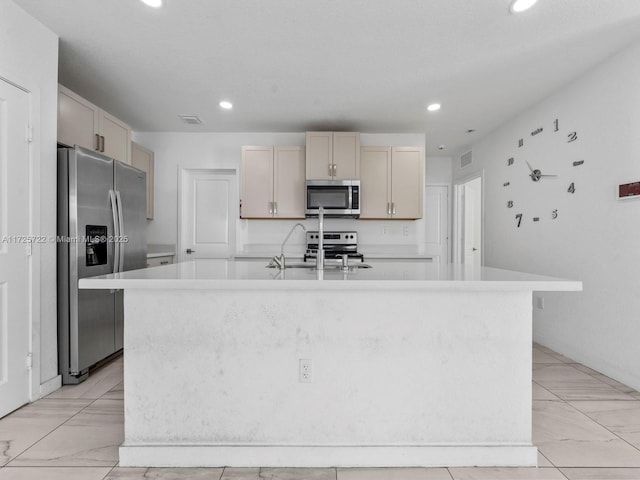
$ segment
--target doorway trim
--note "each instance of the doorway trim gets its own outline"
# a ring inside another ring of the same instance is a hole
[[[29,104],[29,122],[31,139],[28,144],[28,197],[29,201],[28,212],[28,227],[29,231],[24,233],[30,238],[42,233],[40,208],[41,200],[41,119],[40,115],[41,105],[41,97],[40,88],[27,76],[2,66],[0,70],[0,80],[5,82],[27,93]],[[42,332],[41,321],[41,246],[37,243],[31,243],[31,254],[28,258],[28,336],[28,396],[31,403],[52,392],[61,386],[61,377],[57,375],[43,384],[41,378],[41,336]],[[53,248],[58,249],[54,243]]]
[[[464,185],[479,178],[480,180],[482,192],[481,193],[481,238],[480,257],[481,265],[484,265],[484,251],[485,227],[484,223],[485,215],[485,195],[484,168],[478,171],[463,177],[458,178],[454,180],[453,189],[453,196],[452,200],[453,204],[452,231],[452,261],[455,263],[463,263],[464,254],[461,247],[461,241],[464,236],[464,228],[463,224],[464,216],[462,209],[464,208],[464,203],[460,201]]]
[[[185,206],[183,200],[183,193],[186,187],[184,183],[190,174],[234,175],[236,178],[236,188],[239,193],[239,169],[235,166],[219,166],[215,168],[210,168],[186,167],[178,165],[177,212],[177,232],[176,261],[181,262],[183,257],[182,246],[184,242],[183,235],[183,221],[186,217]],[[237,244],[237,224],[239,204],[236,202],[236,209],[231,213],[236,220],[235,230],[236,230],[234,237]]]

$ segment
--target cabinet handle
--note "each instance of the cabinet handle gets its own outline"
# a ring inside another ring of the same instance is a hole
[[[105,152],[105,138],[104,136],[100,136],[101,142],[101,147],[100,152]]]
[[[161,261],[160,263],[161,265],[165,265],[169,264],[169,261]]]
[[[387,214],[390,215],[391,215],[391,204],[389,201],[387,204]]]
[[[329,164],[328,166],[329,170],[329,176],[333,176],[333,164]]]
[[[395,215],[396,214],[395,203],[396,202],[393,202],[391,203],[392,207],[392,215]]]
[[[96,133],[95,136],[96,140],[96,144],[95,149],[96,151],[100,151],[100,138],[99,134]]]
[[[273,203],[274,207],[274,212],[273,210],[274,215],[277,215],[277,211],[278,205],[277,207],[277,202],[275,202]]]
[[[273,214],[273,202],[268,202],[268,204],[269,214]]]
[[[334,163],[333,166],[333,175],[334,177],[337,176],[337,164]]]

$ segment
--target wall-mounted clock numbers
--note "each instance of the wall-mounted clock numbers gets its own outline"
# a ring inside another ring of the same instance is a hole
[[[526,138],[535,137],[537,140],[528,140],[525,147],[524,137],[517,140],[518,146],[520,150],[518,162],[518,167],[514,170],[520,174],[529,176],[527,180],[516,178],[503,184],[504,187],[513,184],[515,195],[525,192],[525,201],[518,198],[505,199],[507,208],[512,209],[516,204],[522,208],[522,212],[515,215],[517,229],[521,227],[529,206],[525,204],[528,199],[535,198],[546,201],[554,195],[559,199],[566,198],[567,192],[573,195],[576,191],[576,181],[571,181],[569,185],[560,179],[568,174],[571,167],[579,167],[585,164],[585,160],[581,159],[575,160],[575,156],[571,159],[561,158],[566,155],[570,150],[565,151],[558,145],[552,145],[551,141],[571,144],[579,139],[578,132],[564,130],[563,134],[550,137],[549,141],[539,144],[537,138],[545,138],[545,132],[561,132],[559,118],[554,118],[551,126],[537,126],[527,132]],[[559,217],[559,208],[550,208],[548,214],[541,216],[526,216],[527,222],[530,217],[533,223],[544,224],[543,219],[550,218],[556,221]],[[511,166],[515,163],[513,157],[508,159],[507,166]],[[528,194],[525,190],[532,190]],[[566,147],[570,149],[575,147]]]

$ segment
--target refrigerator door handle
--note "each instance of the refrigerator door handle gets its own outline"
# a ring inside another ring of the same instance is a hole
[[[120,228],[118,211],[118,207],[115,190],[109,190],[109,194],[113,218],[114,230],[114,240],[120,236]],[[114,242],[113,272],[115,273],[119,272],[120,246],[119,242]]]
[[[119,272],[124,272],[124,231],[123,212],[121,196],[120,191],[116,190],[115,192],[117,200],[118,210],[118,224],[119,226],[117,236],[114,243],[118,246],[119,262],[118,261],[119,268]]]

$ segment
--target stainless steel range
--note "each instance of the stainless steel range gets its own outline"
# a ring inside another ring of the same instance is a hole
[[[325,253],[325,259],[340,259],[344,254],[348,255],[349,259],[357,259],[363,262],[364,258],[362,254],[357,251],[357,232],[353,231],[325,231],[323,237],[323,241]],[[309,231],[306,233],[307,245],[307,250],[303,260],[312,259],[316,259],[319,240],[319,235],[318,231]]]

